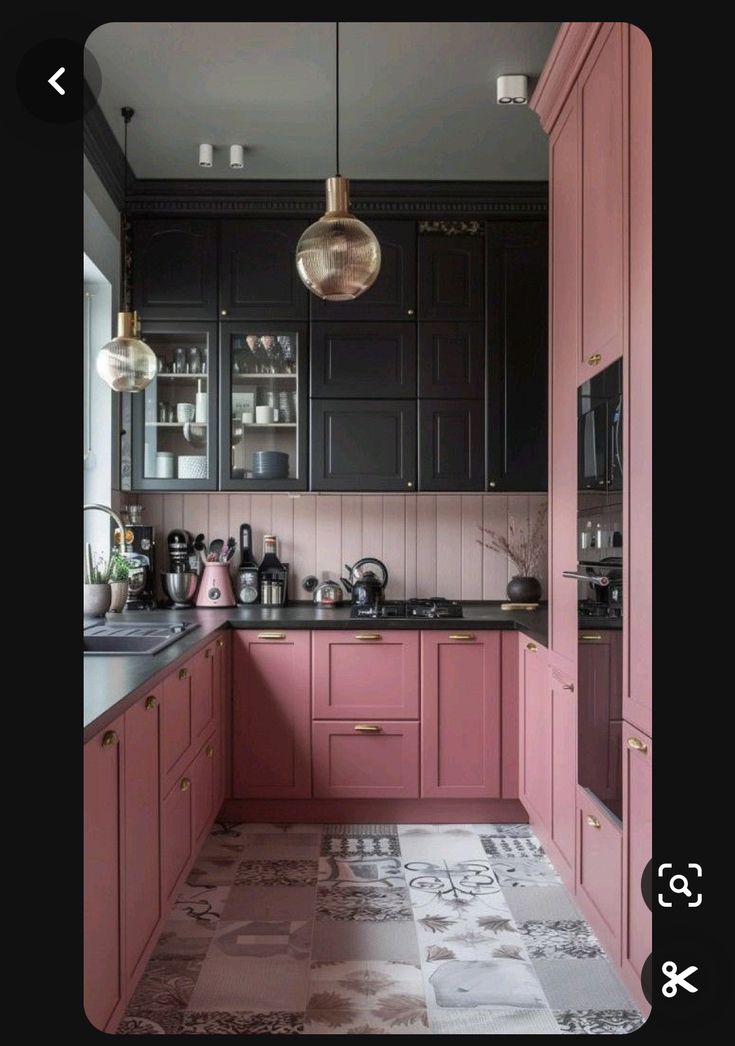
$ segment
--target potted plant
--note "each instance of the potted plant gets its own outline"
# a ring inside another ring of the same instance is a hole
[[[130,567],[128,561],[116,548],[111,555],[109,581],[111,592],[110,612],[120,613],[124,608],[128,596]]]
[[[103,556],[98,556],[95,562],[93,558],[91,545],[87,542],[86,549],[84,571],[84,586],[83,611],[85,616],[96,617],[103,617],[110,607],[112,596],[111,588],[109,582],[111,563],[110,559],[105,560]]]
[[[512,517],[509,517],[507,537],[485,527],[480,528],[489,536],[489,541],[480,542],[487,548],[503,554],[514,564],[518,572],[507,584],[507,596],[512,602],[530,604],[539,602],[542,592],[541,584],[536,575],[544,554],[547,532],[546,525],[547,507],[544,503],[537,512],[535,521],[527,527],[518,527]]]

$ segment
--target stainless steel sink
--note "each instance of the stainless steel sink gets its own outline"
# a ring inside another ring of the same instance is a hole
[[[163,625],[102,623],[88,626],[84,629],[83,644],[84,655],[150,655],[158,652],[199,627],[198,623],[178,623]]]

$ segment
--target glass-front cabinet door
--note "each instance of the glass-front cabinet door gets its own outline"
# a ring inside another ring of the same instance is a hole
[[[306,407],[306,325],[291,322],[243,323],[228,322],[220,324],[221,374],[220,401],[220,468],[222,489],[272,490],[307,490]]]
[[[143,490],[209,490],[217,488],[217,389],[218,367],[215,323],[161,322],[143,323],[141,336],[154,351],[158,360],[158,374],[145,390],[132,396],[133,439],[132,445],[133,488]]]

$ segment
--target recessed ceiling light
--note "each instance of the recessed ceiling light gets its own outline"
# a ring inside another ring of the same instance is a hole
[[[238,144],[233,144],[230,148],[230,167],[234,169],[240,169],[244,167],[244,149],[242,145]]]
[[[497,104],[507,104],[526,105],[528,100],[528,78],[524,75],[505,75],[497,77]]]
[[[200,144],[199,149],[199,158],[198,162],[200,167],[211,168],[213,165],[213,146],[210,144]]]

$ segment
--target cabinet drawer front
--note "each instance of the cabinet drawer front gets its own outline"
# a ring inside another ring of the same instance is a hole
[[[214,668],[215,646],[211,644],[202,650],[188,663],[191,674],[191,697],[192,743],[197,744],[213,726],[216,713],[214,687]]]
[[[192,837],[194,846],[198,846],[204,837],[214,813],[215,789],[215,780],[217,769],[216,756],[220,741],[217,734],[212,734],[192,763],[188,773],[192,783],[191,791],[192,817]]]
[[[619,946],[621,919],[622,884],[621,880],[622,864],[622,841],[621,832],[593,801],[583,801],[583,790],[579,789],[580,805],[578,809],[578,829],[580,844],[579,873],[579,887],[595,910],[613,939]]]
[[[313,490],[378,490],[395,491],[416,489],[416,403],[402,400],[343,399],[339,400],[313,399],[311,403],[311,477]]]
[[[167,790],[183,766],[183,759],[187,754],[192,742],[191,693],[191,661],[184,666],[176,670],[163,681],[161,761],[161,770],[163,778],[163,790]]]
[[[458,628],[456,632],[424,632],[421,637],[422,655],[422,797],[484,798],[500,796],[500,710],[501,694],[500,633],[475,632]],[[467,639],[452,639],[454,635],[472,637]]]
[[[170,792],[163,801],[161,809],[161,882],[162,900],[164,904],[169,902],[192,854],[192,799],[191,776],[188,772],[176,780]]]
[[[369,628],[359,628],[353,631],[325,632],[312,632],[313,654],[313,710],[315,718],[332,719],[353,719],[357,717],[389,719],[411,719],[419,716],[419,632],[379,631]],[[359,636],[372,637],[369,641]],[[373,635],[381,638],[372,641]]]
[[[313,722],[314,794],[316,798],[419,798],[419,726],[417,722],[374,721]]]
[[[357,326],[347,323],[313,324],[311,332],[311,396],[316,397],[345,397],[416,398],[416,329],[414,323],[362,323]]]

